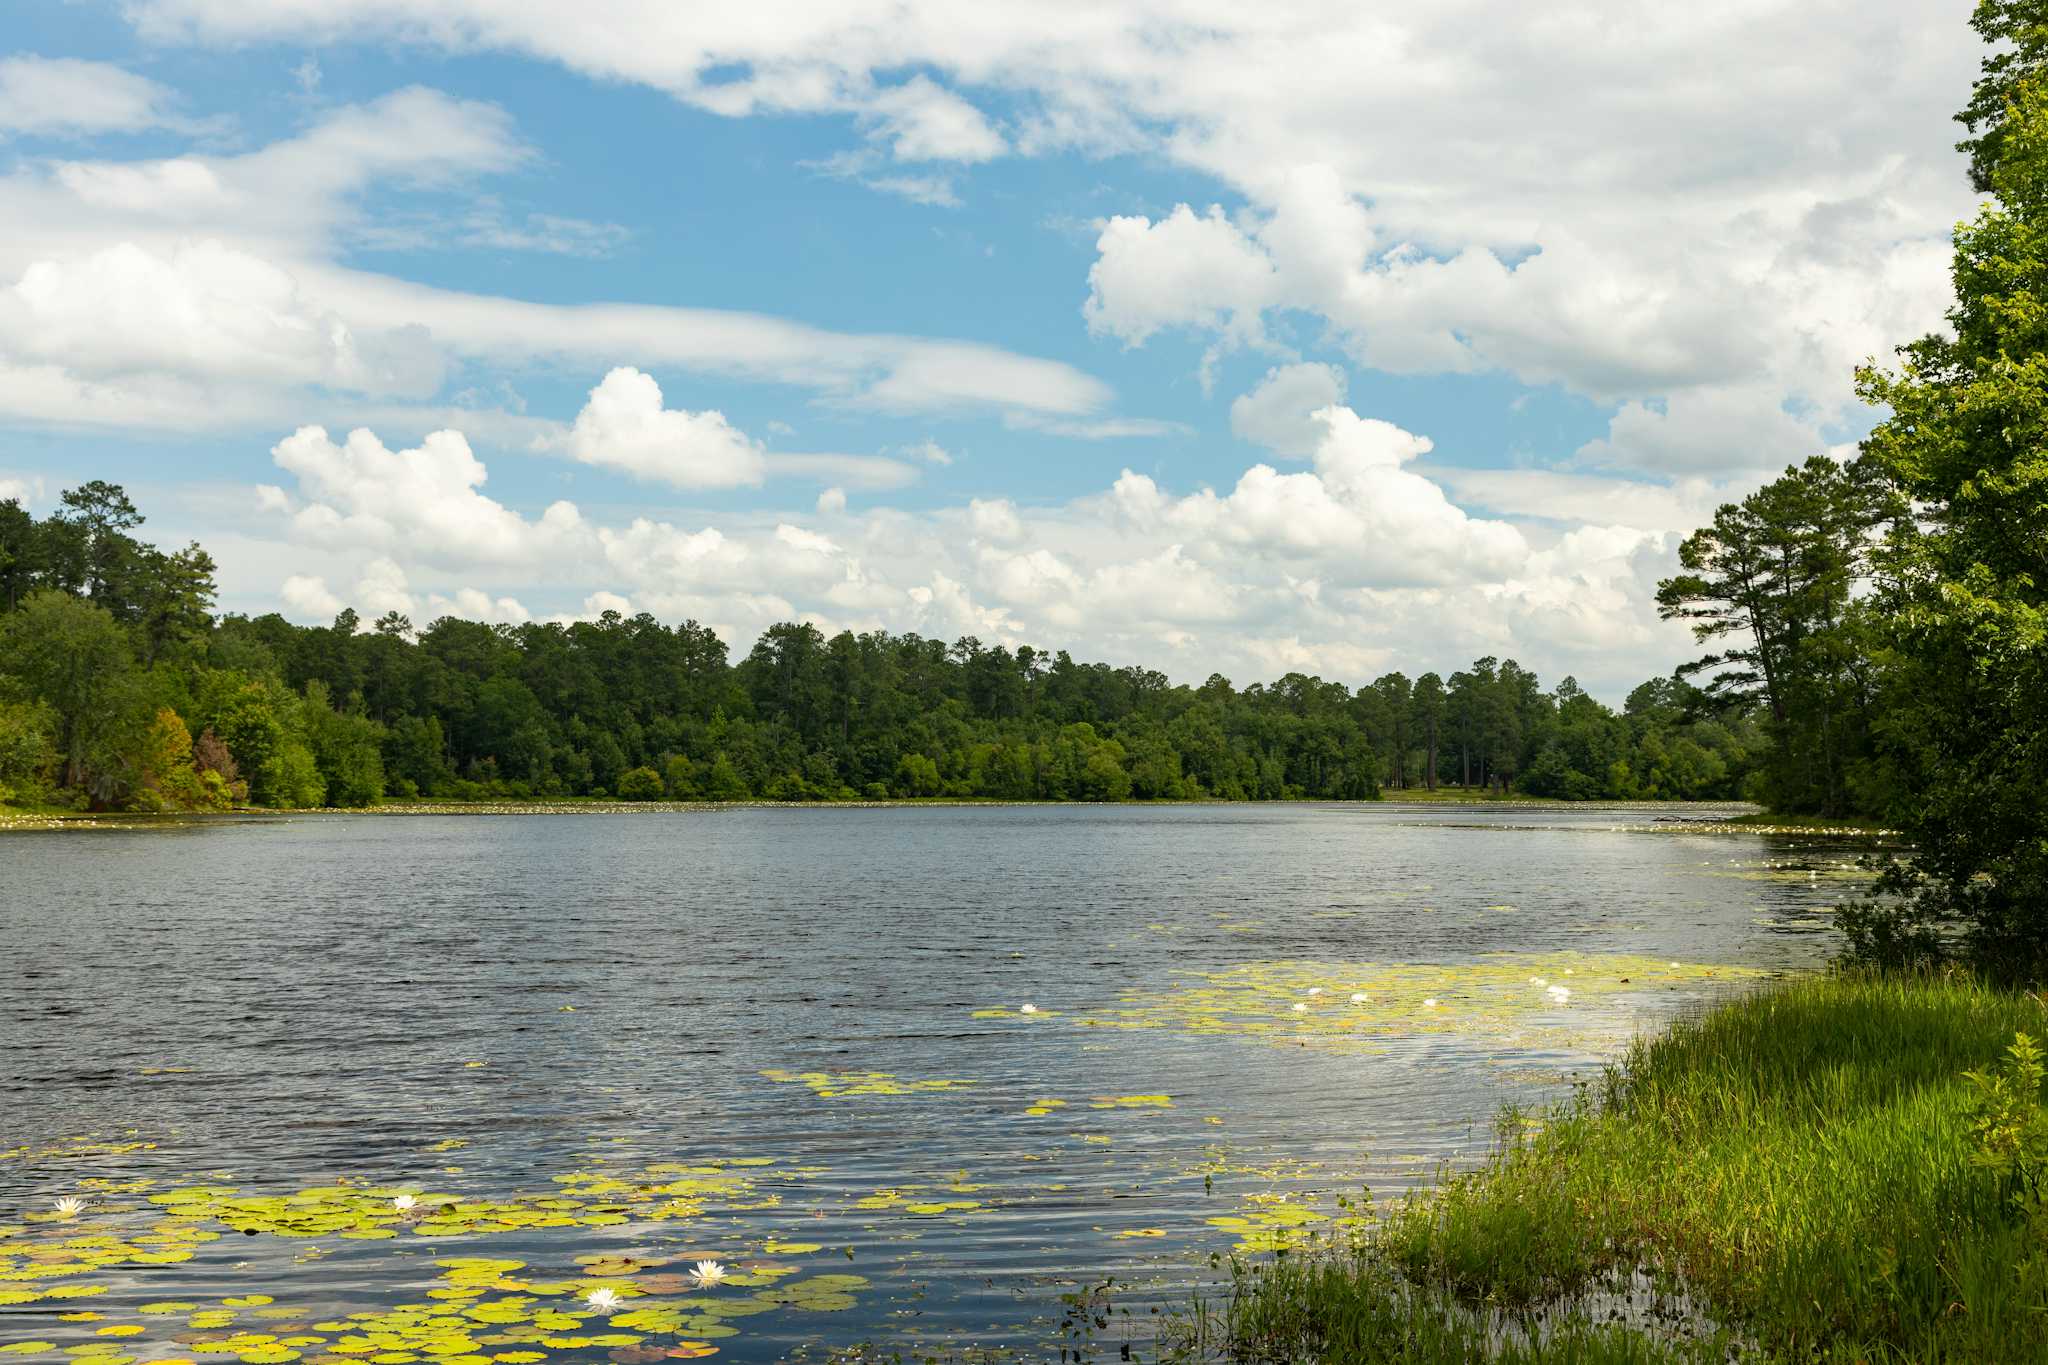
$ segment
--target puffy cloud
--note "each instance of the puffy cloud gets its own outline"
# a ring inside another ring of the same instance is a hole
[[[533,619],[521,602],[509,596],[494,597],[474,587],[459,587],[448,593],[434,592],[419,596],[409,589],[407,572],[390,558],[378,558],[366,565],[355,585],[353,595],[346,600],[335,594],[321,576],[293,575],[285,579],[279,591],[288,613],[304,621],[331,621],[345,606],[357,610],[359,631],[368,632],[383,615],[394,612],[409,618],[416,629],[444,616],[516,625]]]
[[[47,481],[39,476],[16,477],[0,475],[0,502],[13,500],[21,502],[24,506],[33,507],[43,502],[46,495]]]
[[[338,445],[311,427],[278,444],[278,465],[297,482],[258,497],[285,544],[269,561],[292,564],[282,599],[298,617],[325,620],[341,602],[369,617],[399,609],[421,623],[447,611],[498,621],[595,614],[598,593],[669,619],[696,617],[742,650],[774,620],[807,619],[827,630],[885,628],[1068,648],[1079,656],[1148,664],[1196,680],[1217,669],[1244,678],[1298,667],[1357,683],[1369,666],[1455,667],[1477,652],[1512,654],[1553,678],[1566,669],[1611,692],[1667,666],[1685,647],[1683,632],[1657,620],[1652,596],[1657,575],[1670,572],[1677,534],[1656,524],[1572,523],[1533,542],[1512,526],[1463,512],[1421,468],[1427,438],[1331,406],[1310,468],[1287,474],[1257,464],[1227,493],[1174,494],[1129,471],[1102,495],[1031,509],[993,498],[917,513],[881,508],[855,515],[829,497],[812,514],[729,514],[692,527],[645,516],[606,525],[566,503],[524,514],[484,495],[486,471],[457,432],[437,432],[414,449],[393,451],[365,430]],[[1518,487],[1493,496],[1523,516],[1538,502],[1555,511],[1589,485],[1626,482],[1563,474],[1564,488]],[[1712,491],[1688,486],[1667,496],[1707,498]],[[539,583],[543,599],[505,589]]]
[[[827,488],[820,492],[816,501],[816,511],[822,517],[836,516],[844,513],[847,506],[847,497],[844,489],[836,486]]]
[[[0,59],[0,132],[66,136],[137,131],[179,122],[168,110],[175,103],[170,91],[157,83],[109,63],[23,54]]]
[[[1314,472],[1282,473],[1262,463],[1247,470],[1227,497],[1205,490],[1176,500],[1164,494],[1150,478],[1125,470],[1112,491],[1111,504],[1127,523],[1141,530],[1162,528],[1214,538],[1265,557],[1315,565],[1336,582],[1428,583],[1482,580],[1513,570],[1528,552],[1521,534],[1506,523],[1473,519],[1450,502],[1436,483],[1403,467],[1431,448],[1428,439],[1334,405],[1313,414],[1322,431],[1313,454]]]
[[[1332,364],[1300,363],[1270,369],[1262,381],[1252,390],[1233,401],[1230,412],[1231,429],[1237,436],[1281,455],[1302,458],[1311,456],[1323,438],[1326,426],[1315,414],[1342,403],[1347,385],[1343,372]]]
[[[1273,262],[1214,206],[1199,217],[1184,203],[1156,224],[1141,216],[1111,217],[1097,239],[1098,258],[1088,275],[1090,291],[1083,310],[1090,329],[1111,334],[1131,346],[1141,345],[1161,329],[1178,326],[1210,328],[1247,341],[1262,334],[1262,312],[1277,301],[1279,284]]]
[[[280,595],[288,613],[301,620],[327,621],[337,615],[346,605],[328,589],[324,579],[318,576],[292,575],[285,579],[280,588]]]
[[[305,502],[291,516],[296,531],[313,542],[389,550],[402,547],[427,559],[470,563],[531,564],[582,538],[586,530],[573,503],[556,501],[537,521],[529,521],[478,491],[487,474],[460,431],[433,432],[417,448],[392,452],[368,429],[356,429],[337,445],[320,426],[306,426],[277,444],[271,453],[277,466],[295,475]]]
[[[642,479],[663,482],[679,488],[722,488],[761,483],[766,467],[761,447],[714,410],[699,412],[663,408],[661,391],[653,377],[630,367],[613,368],[591,392],[568,437],[572,454],[584,463],[622,470]]]
[[[1023,538],[1024,532],[1013,503],[1006,499],[972,499],[969,504],[969,521],[975,536],[981,539],[999,542],[1012,542]]]

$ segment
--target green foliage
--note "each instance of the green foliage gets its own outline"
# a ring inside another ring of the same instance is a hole
[[[369,626],[346,609],[328,626],[298,627],[277,616],[210,618],[213,564],[198,546],[168,555],[131,537],[142,518],[118,486],[91,483],[68,493],[60,513],[40,523],[11,502],[0,509],[1,619],[38,642],[11,694],[47,700],[60,721],[60,749],[73,760],[58,779],[110,806],[134,798],[149,721],[165,705],[212,738],[215,771],[231,797],[268,805],[369,805],[388,793],[469,799],[645,792],[648,769],[672,799],[846,800],[865,795],[1023,800],[1371,799],[1387,789],[1462,787],[1580,799],[1622,796],[1734,797],[1750,775],[1761,739],[1746,711],[1686,691],[1683,703],[1619,716],[1565,680],[1552,695],[1513,660],[1482,659],[1453,677],[1389,675],[1357,688],[1297,673],[1240,689],[1218,675],[1191,689],[1148,669],[1076,662],[1064,652],[876,632],[830,636],[802,622],[772,626],[737,664],[708,628],[605,613],[597,621],[494,626],[444,617],[420,629],[394,613]],[[66,693],[65,682],[89,681],[94,696]]]
[[[1973,1145],[1972,1162],[1998,1173],[2022,1208],[2038,1204],[2043,1197],[2042,1178],[2048,1171],[2048,1109],[2042,1102],[2043,1081],[2048,1078],[2041,1048],[2028,1033],[2018,1031],[2003,1063],[1995,1069],[1965,1072],[1965,1079],[1976,1089],[1975,1101],[1969,1113],[1968,1131]]]
[[[284,808],[311,808],[323,805],[326,798],[326,787],[314,754],[305,744],[294,738],[287,738],[257,768],[256,780],[252,784],[252,793],[261,804]]]
[[[51,781],[58,764],[54,713],[40,702],[0,701],[0,804],[37,805],[50,800]]]
[[[202,783],[200,774],[194,765],[190,732],[177,712],[167,707],[158,710],[143,740],[140,765],[141,780],[134,804],[141,808],[160,810],[193,810],[210,808],[212,791]]]
[[[17,610],[0,619],[0,669],[15,695],[45,704],[56,717],[55,739],[64,785],[79,789],[98,807],[113,806],[126,797],[139,774],[138,752],[142,735],[152,718],[127,635],[106,608],[55,590],[32,591]]]
[[[1628,1324],[1595,1321],[1590,1310],[1565,1311],[1542,1323],[1471,1309],[1435,1286],[1416,1286],[1389,1263],[1382,1249],[1367,1241],[1271,1260],[1232,1260],[1230,1288],[1219,1306],[1202,1305],[1168,1322],[1161,1359],[1170,1362],[1226,1361],[1246,1365],[1296,1365],[1303,1363],[1397,1365],[1719,1365],[1732,1358],[1733,1333],[1720,1332],[1675,1339]]]
[[[1624,1064],[1539,1123],[1505,1122],[1500,1146],[1488,1164],[1390,1210],[1370,1242],[1367,1290],[1393,1305],[1445,1295],[1474,1314],[1558,1312],[1643,1267],[1684,1289],[1714,1319],[1740,1324],[1765,1359],[2037,1361],[2048,1354],[2048,1317],[2042,1316],[2044,1223],[2011,1198],[2013,1152],[2038,1171],[2041,1061],[2029,1042],[1994,1075],[1973,1070],[2040,1012],[2033,1000],[1959,978],[1832,977],[1796,979],[1726,1003],[1634,1047]],[[1342,1285],[1294,1288],[1292,1311],[1353,1314]]]
[[[682,801],[698,799],[701,795],[698,783],[697,766],[686,755],[673,754],[668,756],[663,765],[661,778],[665,792],[669,799]]]
[[[1876,811],[1893,787],[1878,770],[1878,671],[1872,645],[1878,600],[1868,592],[1879,569],[1880,529],[1907,521],[1907,505],[1867,461],[1844,465],[1817,455],[1740,502],[1721,506],[1711,523],[1680,545],[1681,574],[1660,583],[1658,599],[1662,616],[1689,622],[1698,641],[1724,643],[1726,647],[1682,667],[1681,676],[1706,675],[1708,695],[1762,706],[1773,745],[1763,768],[1762,793],[1775,809],[1831,815]],[[1700,755],[1667,753],[1674,785],[1700,780]]]
[[[386,779],[382,755],[385,728],[362,716],[338,712],[329,705],[326,687],[317,680],[308,684],[300,710],[300,727],[315,760],[326,803],[339,807],[362,807],[376,804],[385,792]],[[317,804],[317,801],[296,801],[292,804]]]
[[[1973,176],[1997,197],[1955,232],[1950,330],[1903,347],[1896,370],[1866,369],[1859,377],[1862,397],[1891,414],[1864,443],[1864,459],[1921,512],[1892,538],[1884,556],[1885,747],[1913,798],[1900,804],[1899,817],[1917,850],[1911,863],[1893,868],[1884,886],[1900,900],[1863,907],[1851,920],[1854,950],[1879,958],[1963,959],[2012,980],[2048,976],[2048,804],[2039,799],[2039,776],[2048,762],[2048,73],[2048,7],[2036,0],[1985,0],[1974,22],[1986,38],[2012,41],[1989,55],[1964,121],[1972,130]]]
[[[744,800],[751,794],[749,786],[726,754],[722,751],[714,755],[710,770],[703,783],[703,793],[706,799],[714,801]]]
[[[637,802],[661,800],[665,793],[663,776],[650,767],[637,767],[627,771],[620,776],[616,789],[617,796],[620,800]]]

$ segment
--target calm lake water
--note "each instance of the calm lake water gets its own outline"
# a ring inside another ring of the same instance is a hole
[[[540,816],[344,816],[0,835],[0,1343],[47,1342],[50,1358],[241,1360],[502,1362],[827,1359],[870,1342],[886,1351],[1057,1355],[1065,1294],[1113,1275],[1139,1357],[1150,1360],[1148,1310],[1217,1277],[1211,1254],[1276,1246],[1329,1230],[1341,1195],[1386,1197],[1485,1147],[1499,1106],[1555,1099],[1638,1032],[1765,972],[1811,967],[1828,952],[1826,909],[1854,890],[1854,846],[1822,839],[1676,832],[1645,810],[1385,806],[775,809]],[[687,1272],[713,1258],[736,1278],[704,1290]],[[583,1304],[603,1287],[622,1296],[610,1317]],[[74,1217],[50,1212],[70,1194],[93,1201]]]

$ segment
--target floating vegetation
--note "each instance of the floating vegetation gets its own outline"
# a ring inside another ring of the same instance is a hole
[[[345,1364],[538,1365],[560,1353],[646,1349],[656,1358],[694,1359],[717,1353],[713,1340],[738,1334],[730,1321],[780,1310],[808,1313],[848,1309],[869,1282],[858,1275],[800,1275],[797,1266],[759,1261],[731,1263],[703,1254],[672,1272],[669,1259],[646,1252],[597,1252],[577,1256],[564,1274],[537,1273],[521,1259],[475,1255],[437,1257],[438,1279],[421,1301],[326,1316],[255,1291],[219,1299],[157,1297],[128,1310],[136,1321],[104,1321],[110,1314],[82,1308],[59,1315],[90,1335],[77,1346],[42,1340],[12,1343],[9,1355],[71,1354],[84,1365],[131,1365],[145,1338],[167,1326],[179,1348],[193,1357],[228,1357],[247,1365]],[[649,1165],[624,1171],[578,1170],[554,1177],[555,1191],[503,1198],[481,1198],[340,1182],[282,1194],[254,1193],[226,1183],[179,1184],[109,1210],[66,1195],[64,1212],[27,1216],[60,1222],[69,1236],[38,1235],[29,1223],[0,1226],[0,1306],[96,1300],[153,1268],[174,1266],[227,1235],[371,1240],[470,1238],[501,1234],[588,1236],[588,1229],[777,1208],[781,1193],[761,1188],[764,1178],[799,1182],[814,1172],[757,1156]],[[932,1214],[982,1207],[977,1201],[933,1197],[914,1186],[900,1192],[903,1213]],[[771,1255],[816,1252],[822,1244],[768,1239]]]
[[[1434,1034],[1477,1035],[1522,1046],[1585,1043],[1592,1034],[1626,1025],[1626,1018],[1586,1016],[1585,1008],[1623,996],[1764,977],[1760,969],[1679,963],[1637,956],[1555,953],[1494,955],[1458,966],[1292,961],[1257,962],[1221,971],[1188,973],[1165,990],[1128,992],[1119,1007],[1084,1018],[1084,1026],[1107,1028],[1172,1028],[1192,1033],[1243,1036],[1275,1044],[1345,1051],[1374,1051],[1400,1038]],[[1570,988],[1551,987],[1551,977],[1571,977]]]
[[[975,1081],[966,1079],[939,1079],[907,1080],[891,1073],[874,1071],[842,1072],[792,1072],[781,1069],[767,1069],[760,1072],[762,1076],[780,1083],[801,1083],[821,1098],[897,1097],[923,1093],[956,1090],[974,1085]]]
[[[1334,1230],[1354,1230],[1364,1228],[1370,1219],[1359,1213],[1332,1214],[1321,1211],[1303,1197],[1280,1193],[1255,1193],[1244,1196],[1237,1213],[1208,1218],[1206,1223],[1238,1236],[1234,1250],[1241,1254],[1261,1254],[1304,1249],[1315,1239]]]
[[[0,1160],[32,1161],[105,1158],[155,1150],[155,1142],[135,1140],[127,1141],[104,1141],[86,1137],[76,1137],[45,1144],[22,1144],[10,1149],[0,1150]]]

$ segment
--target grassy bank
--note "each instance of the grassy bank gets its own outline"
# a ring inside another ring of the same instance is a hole
[[[1969,1119],[1977,1091],[1962,1073],[1994,1067],[2018,1030],[2042,1036],[2045,1010],[2036,999],[1957,981],[1821,977],[1783,983],[1709,1011],[1638,1047],[1600,1086],[1539,1124],[1517,1124],[1487,1165],[1389,1211],[1364,1243],[1239,1273],[1236,1291],[1188,1328],[1185,1353],[1246,1360],[1645,1361],[1727,1359],[1732,1339],[1667,1323],[1607,1321],[1618,1302],[1604,1292],[1619,1281],[1646,1275],[1729,1327],[1749,1358],[1776,1360],[2034,1362],[2048,1359],[2048,1244],[2014,1203],[2012,1172],[1977,1163]]]

